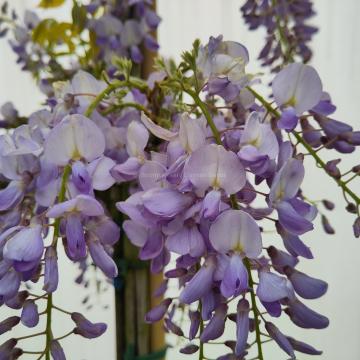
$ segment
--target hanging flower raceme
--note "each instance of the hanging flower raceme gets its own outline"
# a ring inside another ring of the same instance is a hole
[[[130,217],[124,224],[124,229],[131,241],[140,249],[140,259],[152,258],[152,270],[162,269],[169,261],[168,251],[176,256],[176,265],[164,273],[168,279],[178,279],[181,291],[179,298],[167,299],[147,314],[146,321],[152,322],[164,317],[166,330],[182,337],[184,333],[174,320],[174,308],[189,305],[190,330],[189,339],[193,341],[180,351],[185,354],[194,354],[207,342],[222,337],[227,320],[230,300],[237,299],[236,317],[237,335],[231,356],[245,359],[252,330],[259,339],[264,330],[293,359],[296,351],[317,355],[322,353],[306,344],[282,334],[271,321],[285,312],[295,324],[301,327],[321,329],[328,325],[328,319],[307,307],[298,298],[317,299],[327,292],[327,283],[309,276],[296,269],[300,257],[314,258],[310,249],[299,237],[314,228],[312,223],[317,213],[316,207],[305,201],[300,189],[305,173],[301,155],[295,146],[283,136],[298,126],[298,119],[306,112],[310,112],[322,99],[322,84],[314,69],[294,63],[293,68],[287,69],[291,74],[279,74],[273,85],[275,99],[283,113],[270,112],[268,103],[264,110],[251,99],[246,111],[244,97],[234,100],[244,105],[247,117],[232,118],[231,126],[226,124],[217,130],[214,119],[215,115],[202,109],[207,106],[198,95],[188,92],[202,111],[208,124],[202,125],[202,118],[181,114],[179,122],[170,129],[163,128],[143,114],[142,123],[156,137],[165,141],[159,153],[148,155],[137,171],[140,186],[129,199],[118,204],[118,209]],[[212,39],[206,47],[201,48],[197,64],[200,76],[210,86],[202,88],[205,94],[213,95],[210,84],[212,78],[229,75],[233,70],[243,77],[245,63],[238,59],[247,52],[238,53],[236,59],[231,57],[232,50],[240,49],[239,45],[224,43],[219,39]],[[282,250],[272,245],[263,250],[261,231],[268,223],[273,224],[287,251]],[[282,114],[290,109],[294,112],[294,120],[289,121]],[[263,182],[268,191],[258,190],[257,186]],[[262,196],[263,208],[255,206]],[[225,102],[232,103],[230,99],[218,94]],[[198,333],[200,346],[193,343]],[[145,143],[141,146],[141,154],[145,149]],[[270,216],[277,213],[276,219]],[[312,92],[306,92],[309,86]]]

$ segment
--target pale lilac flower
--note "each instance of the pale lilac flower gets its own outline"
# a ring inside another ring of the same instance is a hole
[[[46,138],[44,151],[45,159],[49,162],[60,166],[64,166],[69,163],[70,160],[77,160],[84,159],[90,162],[101,156],[105,149],[105,142],[104,135],[95,123],[82,115],[78,114],[66,116],[59,124],[54,127]]]
[[[223,146],[212,144],[201,147],[194,152],[193,152],[185,168],[185,175],[193,185],[198,193],[202,195],[210,188],[217,190],[222,189],[228,194],[233,194],[239,191],[245,185],[246,177],[244,169],[241,163],[235,154],[232,152],[225,150]]]
[[[322,94],[322,84],[318,74],[314,68],[308,65],[305,65],[301,63],[293,63],[288,65],[276,75],[272,83],[273,92],[276,103],[280,106],[288,107],[294,107],[296,115],[301,115],[306,111],[317,105],[321,98]]]

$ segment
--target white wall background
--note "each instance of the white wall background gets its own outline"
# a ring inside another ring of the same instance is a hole
[[[304,188],[310,198],[319,199],[326,197],[338,204],[336,212],[329,215],[337,232],[335,236],[325,236],[320,225],[305,238],[315,254],[315,260],[302,262],[301,269],[327,281],[330,287],[326,296],[309,305],[330,317],[331,323],[328,329],[319,331],[298,329],[290,324],[286,317],[277,323],[283,331],[310,343],[325,351],[321,358],[327,360],[349,359],[354,360],[360,359],[360,295],[359,266],[360,242],[353,237],[351,228],[353,217],[345,212],[343,200],[335,183],[315,167],[311,159],[307,159],[308,170]],[[333,0],[316,0],[315,5],[318,15],[312,21],[322,29],[313,42],[314,55],[313,64],[320,74],[326,90],[330,92],[337,107],[336,118],[348,122],[359,130],[360,62],[360,26],[358,19],[360,4],[358,0],[337,1]],[[255,60],[262,43],[262,33],[249,33],[242,21],[238,9],[242,1],[238,0],[158,0],[158,11],[164,20],[158,32],[163,55],[179,58],[181,51],[188,49],[195,38],[199,38],[204,42],[212,35],[224,34],[225,39],[240,41],[249,48],[252,60],[249,71],[259,71],[259,65]],[[37,91],[28,75],[21,73],[14,62],[15,58],[4,42],[0,42],[0,104],[11,99],[25,114],[38,108],[42,98]],[[110,305],[110,309],[104,312],[100,305],[86,314],[93,320],[104,320],[110,324],[108,332],[101,338],[91,342],[81,339],[70,338],[64,341],[70,359],[98,360],[99,359],[114,360],[114,332],[112,300],[111,290],[101,300]],[[66,272],[62,279],[63,287],[55,297],[58,304],[73,310],[78,309],[82,298],[82,290],[74,286],[72,282],[77,272],[64,260]],[[275,346],[265,345],[265,359],[270,360],[286,359]],[[212,359],[223,350],[213,345],[206,347],[206,355]],[[12,0],[10,4],[17,4],[19,8],[36,4],[36,0]],[[346,169],[360,158],[359,152],[343,161]],[[175,351],[169,351],[168,360],[192,358],[180,355]],[[64,334],[70,326],[66,321],[60,321],[57,331]],[[228,338],[234,338],[233,328],[224,335]],[[305,360],[311,357],[300,355],[299,360]],[[0,317],[4,317],[4,309],[0,309]],[[37,344],[34,340],[31,346],[35,348]],[[359,192],[360,187],[358,182],[356,186]]]

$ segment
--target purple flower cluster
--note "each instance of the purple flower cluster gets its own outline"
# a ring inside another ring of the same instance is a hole
[[[266,41],[259,55],[259,58],[264,66],[270,66],[273,71],[278,71],[282,64],[294,61],[294,59],[305,63],[311,59],[312,53],[309,44],[313,36],[318,30],[316,27],[308,24],[308,20],[315,14],[311,0],[296,0],[292,1],[280,0],[247,0],[241,9],[245,21],[248,25],[250,30],[255,30],[261,27],[265,28],[267,33],[266,37]]]
[[[112,125],[98,114],[93,116],[101,122],[102,128],[83,114],[91,102],[85,97],[68,108],[63,101],[70,95],[65,92],[59,98],[57,103],[51,112],[45,109],[31,115],[27,124],[19,126],[12,132],[0,136],[0,163],[3,188],[0,192],[1,224],[0,247],[0,304],[22,311],[20,317],[11,317],[0,324],[1,334],[9,331],[20,322],[31,329],[39,324],[39,316],[50,316],[52,308],[69,313],[53,305],[53,294],[57,290],[60,276],[58,266],[58,240],[61,239],[67,256],[72,261],[82,263],[93,263],[110,279],[117,277],[117,267],[112,258],[112,248],[119,238],[120,229],[106,212],[104,206],[95,196],[95,192],[108,190],[116,181],[109,172],[116,163],[113,158],[106,155],[119,145],[114,141],[109,140],[107,131]],[[85,72],[79,72],[70,83],[66,84],[63,90],[80,91],[91,94],[100,92],[106,85]],[[72,333],[88,338],[98,337],[107,329],[104,323],[93,324],[78,313],[71,313],[71,319],[76,323]],[[46,346],[39,354],[51,351],[55,359],[65,359],[59,343],[53,335],[50,323],[45,326]],[[21,353],[15,341],[2,344],[0,352],[0,359],[18,358],[14,355]],[[35,294],[28,290],[31,283],[38,289],[43,293]]]
[[[262,359],[261,341],[263,330],[293,359],[295,351],[316,355],[322,353],[308,345],[283,334],[272,322],[284,312],[293,323],[302,328],[322,329],[328,327],[328,319],[307,306],[301,299],[317,299],[327,292],[327,283],[303,273],[296,268],[300,258],[313,259],[311,249],[301,240],[301,235],[313,229],[313,221],[317,214],[317,208],[306,201],[300,189],[304,176],[303,155],[291,141],[286,140],[288,134],[299,126],[299,119],[321,107],[323,95],[321,80],[312,67],[297,63],[289,65],[274,78],[272,89],[274,98],[280,112],[267,103],[258,106],[254,94],[258,95],[250,86],[254,80],[244,72],[248,60],[246,49],[238,43],[224,41],[220,38],[210,38],[209,44],[195,50],[196,55],[196,71],[193,75],[206,98],[223,99],[226,106],[216,106],[216,102],[205,103],[197,92],[183,84],[184,92],[191,96],[203,114],[196,115],[187,113],[177,114],[171,130],[161,127],[143,113],[140,121],[130,123],[127,130],[127,145],[128,159],[114,167],[111,172],[118,182],[136,180],[136,189],[128,199],[117,203],[118,209],[129,217],[122,226],[131,242],[140,248],[139,257],[143,260],[150,260],[153,273],[163,271],[170,261],[171,256],[176,256],[176,267],[165,272],[166,281],[160,290],[164,292],[168,279],[179,279],[180,298],[167,298],[147,314],[146,321],[153,322],[165,317],[165,326],[168,331],[192,341],[180,351],[188,354],[202,350],[203,344],[222,337],[227,321],[235,321],[237,329],[235,342],[230,340],[232,352],[220,359],[244,359],[249,349],[251,332],[255,332],[260,359]],[[189,304],[190,331],[187,336],[175,322],[175,309]],[[265,245],[261,232],[271,226],[283,241],[283,246]],[[162,142],[158,152],[146,152],[150,132]],[[229,301],[238,301],[236,314],[229,313]],[[176,75],[168,73],[172,81],[176,81]],[[200,340],[200,346],[194,343],[195,338]],[[222,108],[229,109],[225,117]]]
[[[100,17],[94,16],[94,18],[89,20],[88,27],[96,36],[96,44],[99,49],[98,58],[111,65],[111,60],[114,55],[130,58],[136,63],[141,63],[143,60],[143,54],[141,50],[142,43],[148,50],[156,51],[159,47],[155,38],[151,35],[151,31],[155,31],[160,23],[160,18],[153,9],[154,4],[152,0],[139,0],[113,1],[92,0],[86,7],[90,13],[95,14],[101,9],[103,13]]]
[[[148,30],[155,29],[159,20],[147,1],[110,2],[94,1],[87,6],[90,18],[88,25],[100,49],[97,60],[105,60],[107,70],[117,75],[106,83],[81,70],[77,71],[70,81],[48,84],[48,108],[37,111],[19,125],[17,112],[9,102],[1,108],[4,124],[15,124],[15,129],[0,136],[0,173],[3,187],[0,191],[0,304],[21,311],[20,316],[13,316],[0,323],[0,334],[6,333],[20,323],[30,328],[38,327],[40,316],[47,316],[46,328],[33,336],[45,335],[45,347],[37,354],[58,360],[66,359],[60,343],[64,337],[74,334],[90,339],[103,335],[106,324],[91,322],[78,312],[70,312],[57,306],[55,295],[61,276],[58,267],[58,247],[63,246],[67,257],[84,269],[93,263],[109,278],[117,277],[118,269],[112,257],[113,247],[119,238],[120,230],[101,199],[101,193],[119,185],[129,189],[129,198],[116,202],[117,209],[128,218],[121,225],[127,237],[139,250],[139,260],[150,262],[153,273],[164,272],[164,282],[155,294],[166,298],[146,314],[145,321],[151,323],[163,318],[166,330],[189,341],[180,351],[185,354],[199,353],[204,359],[204,344],[220,338],[229,322],[237,324],[234,338],[223,342],[231,350],[218,359],[246,359],[252,345],[256,345],[258,360],[264,360],[262,343],[272,339],[293,360],[296,352],[319,356],[322,351],[282,333],[275,323],[283,313],[297,326],[307,329],[322,329],[328,326],[328,319],[310,308],[305,301],[319,298],[327,292],[327,283],[298,270],[300,258],[313,259],[313,253],[300,237],[312,229],[318,208],[303,195],[301,187],[305,174],[303,155],[310,155],[341,187],[348,200],[348,211],[359,215],[360,198],[347,186],[360,173],[358,165],[344,174],[338,167],[339,158],[324,163],[319,154],[322,149],[334,149],[343,154],[353,152],[360,143],[359,133],[346,124],[330,118],[335,109],[315,69],[301,63],[291,63],[278,72],[272,82],[272,104],[253,89],[261,79],[245,72],[249,57],[247,49],[239,43],[212,37],[204,47],[195,41],[193,51],[184,53],[180,66],[159,59],[158,70],[145,81],[131,76],[131,61],[121,58],[110,68],[110,57],[114,54],[130,55],[134,61],[141,61],[139,46],[143,41],[152,49],[157,48],[148,36]],[[54,334],[51,311],[61,311],[70,316],[76,327],[68,334]],[[27,349],[18,343],[28,337],[7,340],[0,348],[0,359],[17,358]],[[188,314],[191,327],[185,331],[177,322],[177,308]],[[179,297],[165,297],[169,282],[178,281]],[[325,231],[334,232],[325,215],[321,213]],[[360,217],[354,223],[355,236],[360,234]],[[331,211],[334,205],[326,199],[322,205]],[[41,290],[34,293],[29,287],[32,283]],[[273,234],[271,240],[265,235],[267,231]]]
[[[40,88],[47,94],[52,90],[49,82],[71,78],[78,69],[83,68],[94,74],[100,74],[102,70],[106,70],[111,76],[114,74],[113,57],[117,56],[126,57],[138,64],[143,61],[143,47],[151,51],[156,51],[159,46],[152,33],[156,30],[161,20],[154,10],[153,0],[137,0],[115,1],[91,0],[88,5],[80,5],[75,2],[72,11],[73,23],[58,22],[54,19],[40,19],[35,12],[26,10],[22,22],[19,21],[17,15],[9,10],[8,3],[4,2],[0,14],[0,37],[5,37],[11,28],[13,37],[8,42],[17,56],[17,62],[21,65],[23,70],[31,72],[39,81]],[[86,52],[86,57],[82,52],[78,52],[76,47],[79,43]],[[65,55],[69,58],[70,66],[63,60]],[[63,51],[64,47],[69,47],[69,52]],[[72,29],[71,37],[66,31]],[[48,78],[50,72],[52,77]]]

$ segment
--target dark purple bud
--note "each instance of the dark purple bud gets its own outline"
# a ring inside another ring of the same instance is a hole
[[[298,326],[302,328],[313,329],[323,329],[329,326],[329,319],[326,317],[316,312],[309,308],[298,300],[297,300],[290,303],[288,308],[284,310],[293,322]]]
[[[22,308],[25,301],[29,294],[28,291],[20,291],[16,296],[10,299],[5,300],[5,304],[9,307],[13,309],[20,309]]]
[[[14,349],[17,344],[17,340],[12,338],[8,340],[0,346],[0,360],[7,360],[12,359],[12,353]]]
[[[170,278],[179,278],[187,274],[187,270],[183,268],[174,268],[176,269],[172,269],[165,272],[164,276],[169,279]]]
[[[0,322],[0,335],[1,335],[9,331],[20,322],[20,318],[17,316],[12,316]]]
[[[199,348],[200,347],[194,344],[190,344],[180,349],[180,353],[188,355],[193,354],[197,352]]]
[[[227,315],[227,318],[231,321],[235,323],[236,323],[237,315],[237,313],[231,313]]]
[[[328,285],[325,281],[311,277],[295,269],[289,267],[285,267],[284,270],[285,273],[289,279],[293,286],[295,291],[302,297],[306,299],[315,299],[320,297],[324,295],[328,289]]]
[[[328,218],[324,215],[321,215],[321,221],[324,231],[328,234],[335,234],[335,230],[334,229],[329,222]]]
[[[190,304],[198,300],[202,297],[209,292],[213,284],[213,275],[216,267],[216,263],[215,258],[209,257],[205,262],[205,263],[189,282],[188,282],[183,290],[180,295],[180,301],[187,304]]]
[[[181,328],[171,321],[170,318],[166,318],[164,322],[165,322],[165,326],[168,331],[178,336],[182,337],[184,334]]]
[[[283,268],[286,266],[293,268],[295,267],[299,260],[295,257],[281,250],[277,249],[273,246],[270,246],[267,250],[268,253],[271,259],[273,265],[276,271],[283,273]]]
[[[201,316],[199,312],[200,311],[189,311],[190,325],[189,335],[189,339],[192,340],[196,337],[200,324],[201,320]]]
[[[75,322],[76,326],[74,329],[74,334],[77,334],[89,339],[95,338],[100,336],[106,331],[107,327],[108,326],[104,323],[92,323],[83,316],[82,314],[74,312],[71,316],[72,320]]]
[[[360,217],[357,217],[353,225],[354,236],[357,238],[359,238],[360,236]]]
[[[238,302],[237,309],[237,313],[236,330],[237,338],[235,350],[235,355],[239,356],[244,353],[247,345],[247,341],[249,332],[249,315],[250,307],[249,303],[246,299],[242,299]]]
[[[320,351],[309,345],[303,342],[297,340],[291,337],[287,337],[292,346],[294,350],[305,354],[314,355],[321,355],[322,353],[322,351]]]
[[[58,285],[58,270],[57,253],[54,247],[50,246],[46,249],[45,256],[45,268],[44,283],[43,290],[47,292],[47,293],[51,293],[55,291],[57,289]]]
[[[38,308],[34,301],[30,300],[26,300],[24,304],[23,309],[21,315],[21,321],[23,325],[30,328],[34,327],[38,324],[39,320]]]
[[[172,300],[168,298],[168,299],[163,300],[161,303],[149,311],[145,316],[145,322],[150,323],[152,323],[158,321],[163,318],[167,311],[169,307],[172,302]]]
[[[232,350],[233,351],[235,351],[236,343],[236,341],[235,341],[227,340],[229,341],[225,341],[224,344],[226,346]]]
[[[225,327],[225,323],[227,315],[227,311],[228,307],[226,304],[222,304],[218,307],[217,307],[213,316],[203,331],[200,336],[200,341],[204,343],[218,338],[223,334]]]
[[[66,360],[66,358],[63,349],[60,344],[57,340],[52,340],[51,342],[50,349],[53,360]]]
[[[329,175],[337,179],[340,179],[341,177],[341,173],[337,165],[338,164],[340,163],[341,159],[336,159],[334,160],[328,161],[325,166],[325,169]]]
[[[356,173],[360,173],[360,165],[357,165],[352,168],[352,172]]]
[[[356,214],[357,214],[357,206],[353,203],[348,203],[347,207],[346,205],[346,209],[349,213]]]
[[[280,330],[272,323],[268,322],[264,325],[268,333],[273,340],[277,343],[279,347],[287,353],[291,358],[291,359],[295,359],[294,349],[293,348],[291,344],[285,335],[280,332]]]
[[[333,210],[335,208],[335,204],[332,202],[328,200],[324,199],[323,201],[322,199],[322,202],[324,206],[327,210]]]

